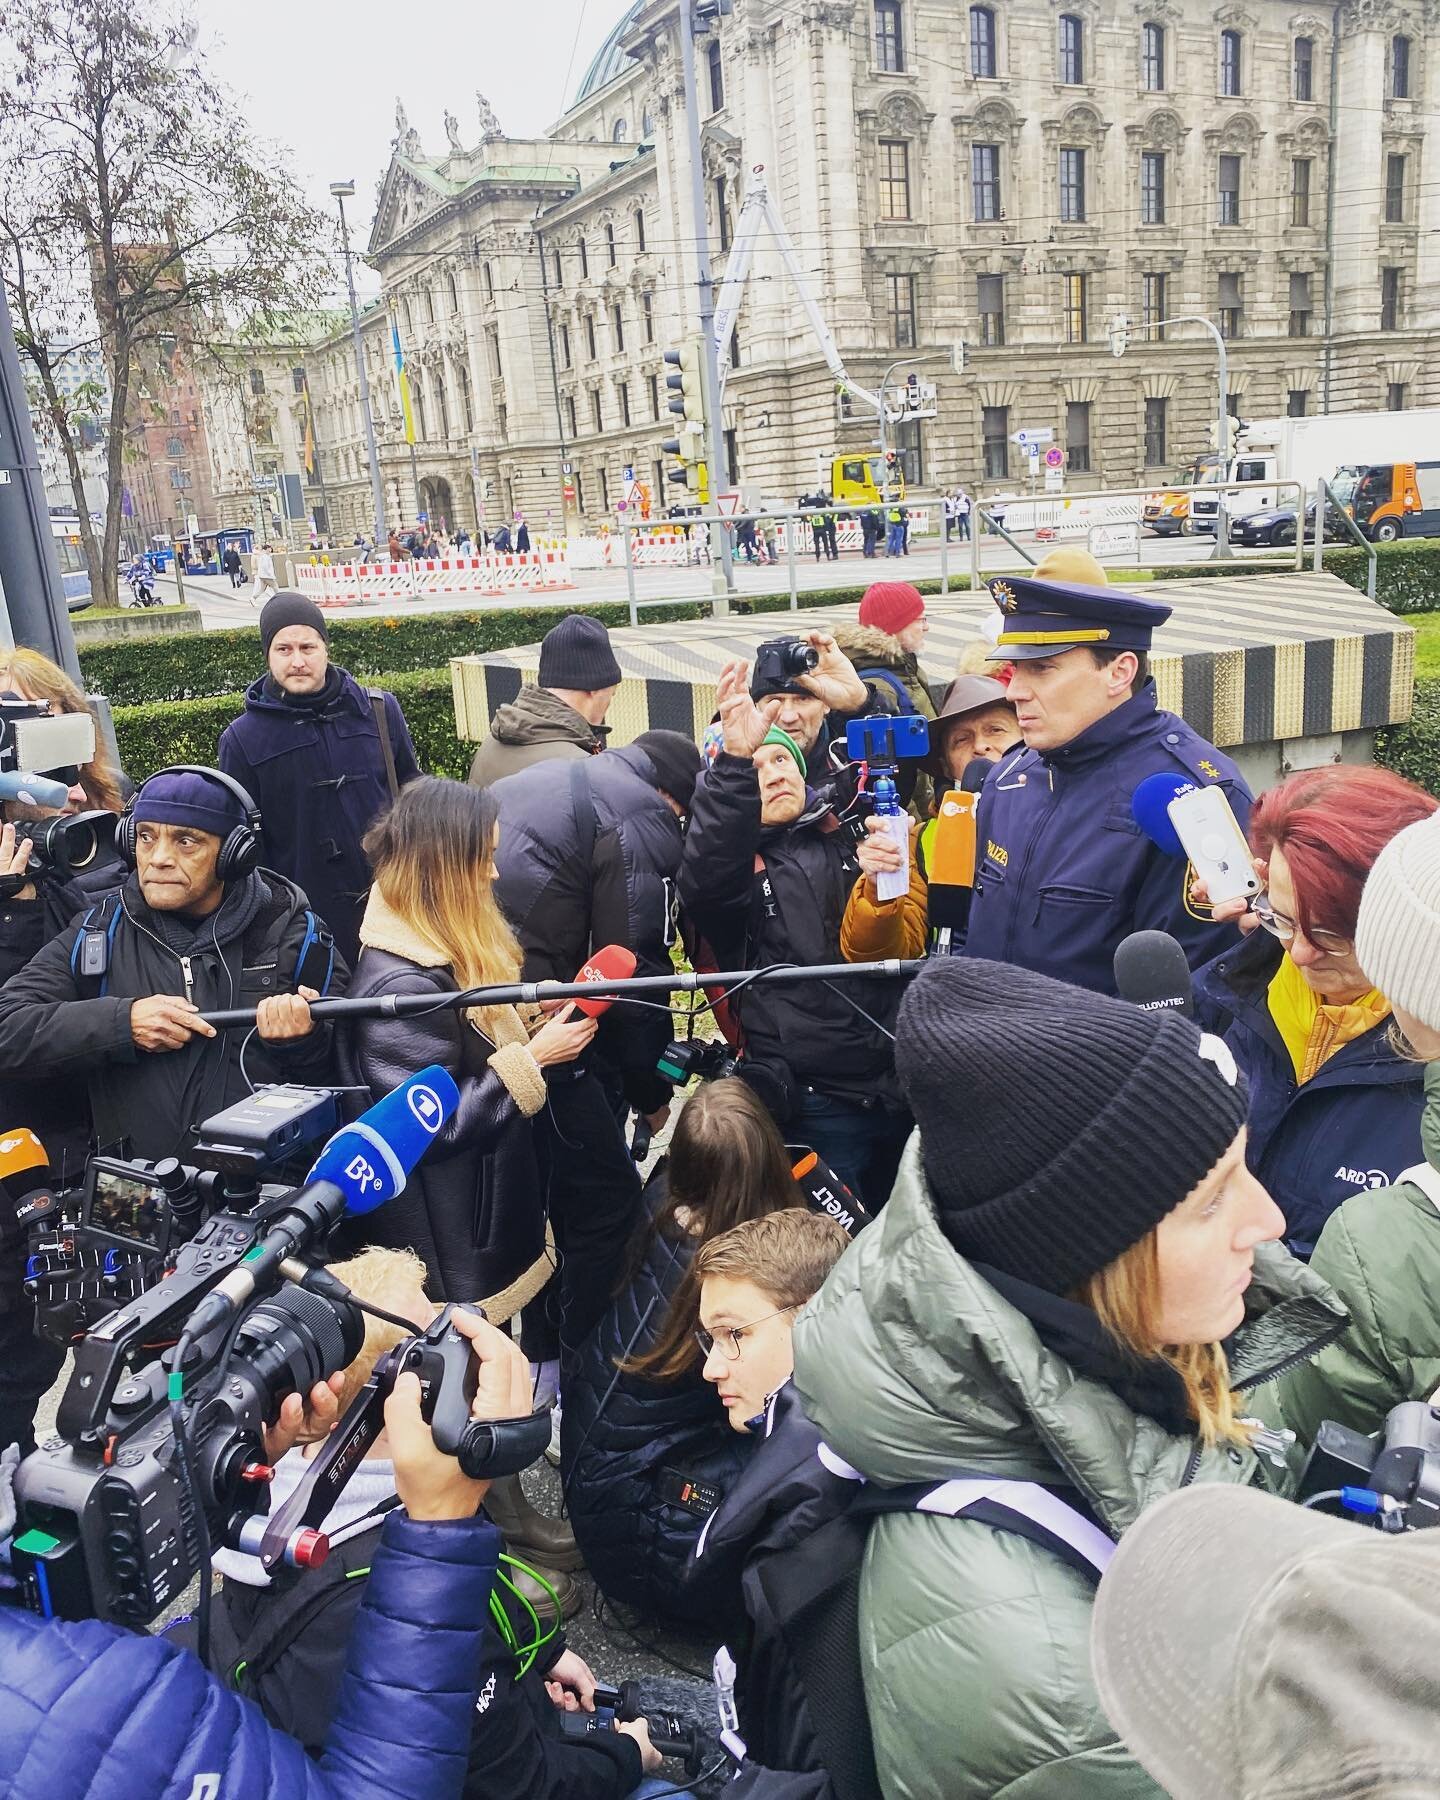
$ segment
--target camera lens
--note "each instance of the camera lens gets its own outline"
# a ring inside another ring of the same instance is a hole
[[[307,1395],[313,1386],[354,1361],[364,1340],[364,1319],[353,1305],[341,1306],[304,1289],[288,1285],[272,1298],[260,1303],[248,1314],[237,1335],[231,1368],[244,1363],[268,1395],[267,1413],[271,1415],[288,1392]]]
[[[818,665],[818,653],[813,647],[799,640],[784,641],[780,662],[786,676],[799,676],[812,672]]]

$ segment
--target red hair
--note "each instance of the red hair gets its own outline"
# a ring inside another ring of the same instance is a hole
[[[1266,858],[1279,847],[1292,871],[1299,925],[1308,937],[1314,928],[1353,940],[1363,884],[1383,846],[1403,828],[1437,811],[1437,800],[1415,784],[1387,770],[1372,766],[1342,764],[1295,774],[1257,799],[1249,820],[1249,841],[1257,857]]]

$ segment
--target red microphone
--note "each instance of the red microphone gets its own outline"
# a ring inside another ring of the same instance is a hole
[[[593,953],[574,979],[578,983],[605,983],[632,977],[636,971],[637,959],[633,951],[617,945],[608,945]],[[577,1000],[573,1003],[579,1012],[593,1019],[598,1018],[614,1003],[615,995],[605,995],[593,999]]]

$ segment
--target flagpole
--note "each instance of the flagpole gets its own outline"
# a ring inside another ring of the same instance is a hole
[[[410,390],[399,331],[397,310],[393,301],[390,306],[391,335],[397,390],[402,412],[405,437],[409,450],[415,508],[416,524],[422,511],[416,447],[416,432]]]

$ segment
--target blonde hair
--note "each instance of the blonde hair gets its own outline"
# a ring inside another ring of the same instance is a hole
[[[1218,1343],[1166,1345],[1159,1342],[1155,1322],[1159,1310],[1160,1286],[1157,1232],[1153,1230],[1083,1284],[1078,1297],[1094,1311],[1111,1337],[1138,1359],[1161,1358],[1179,1375],[1200,1437],[1207,1448],[1222,1442],[1248,1447],[1252,1430],[1238,1418],[1226,1355]]]
[[[712,1277],[749,1281],[772,1300],[777,1308],[799,1308],[817,1292],[851,1241],[843,1227],[830,1216],[797,1205],[743,1221],[700,1247],[692,1265],[697,1286]]]
[[[363,843],[382,897],[416,934],[446,958],[461,989],[493,983],[513,983],[519,980],[522,959],[519,944],[495,897],[493,885],[497,808],[489,792],[452,780],[421,776],[407,784],[391,807],[369,829]],[[512,1008],[471,1008],[486,1034],[493,1039],[511,1022]]]
[[[19,646],[0,652],[0,688],[8,688],[35,702],[48,702],[61,714],[94,714],[79,686],[57,665],[35,649]],[[96,745],[93,759],[81,766],[79,781],[93,809],[119,812],[123,803],[121,778],[96,719]]]
[[[360,1299],[405,1317],[414,1312],[417,1298],[428,1308],[423,1289],[428,1276],[425,1263],[411,1250],[371,1247],[329,1267],[328,1272],[340,1280]],[[358,1356],[343,1370],[344,1384],[339,1400],[342,1415],[364,1387],[381,1356],[410,1335],[387,1321],[365,1314],[365,1338]],[[421,1320],[416,1319],[416,1331],[423,1328]]]

